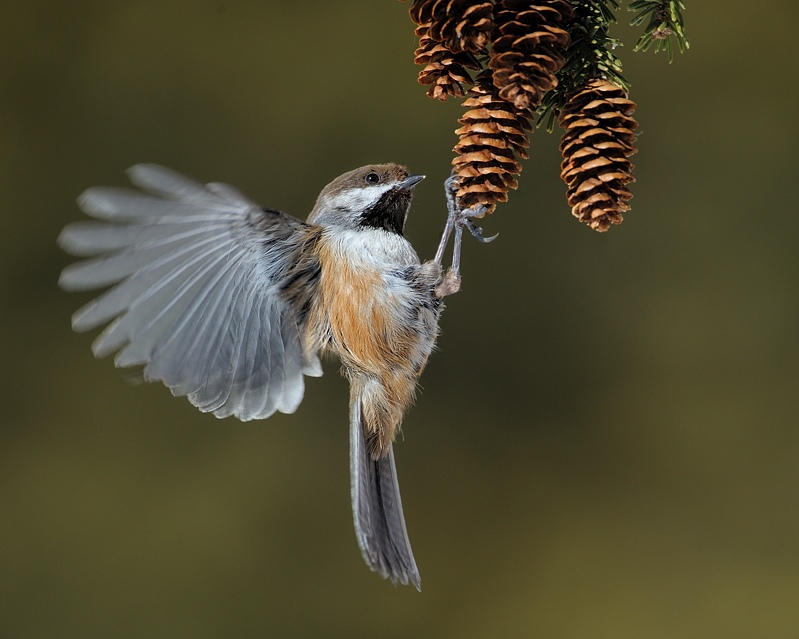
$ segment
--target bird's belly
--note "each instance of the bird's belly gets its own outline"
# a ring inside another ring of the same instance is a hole
[[[333,349],[347,366],[378,374],[387,368],[407,367],[407,353],[412,334],[402,322],[404,310],[396,293],[389,291],[380,271],[360,269],[356,278],[347,268],[338,270],[321,285],[330,287],[330,294],[321,296],[325,302]]]
[[[320,274],[318,302],[315,309],[315,320],[308,323],[320,331],[319,339],[305,343],[315,343],[338,356],[346,368],[382,378],[399,376],[415,380],[421,372],[433,347],[438,330],[438,303],[432,296],[438,272],[411,260],[414,255],[386,261],[362,257],[362,251],[353,252],[351,247],[324,239],[319,245],[319,261],[323,266]]]

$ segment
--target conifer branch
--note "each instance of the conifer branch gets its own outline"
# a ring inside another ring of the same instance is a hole
[[[631,26],[641,26],[648,17],[649,21],[633,50],[638,51],[648,51],[654,43],[656,53],[662,50],[667,52],[669,63],[673,61],[674,54],[673,41],[675,41],[681,53],[690,47],[685,33],[682,12],[686,7],[681,0],[635,0],[627,7],[631,11],[639,12],[631,21]]]
[[[429,96],[440,99],[466,96],[453,163],[458,180],[457,197],[461,205],[490,213],[516,187],[529,144],[533,117],[551,133],[557,120],[563,130],[561,176],[567,186],[567,198],[575,217],[600,233],[621,222],[623,213],[629,210],[633,166],[629,159],[636,151],[635,103],[628,97],[629,84],[622,73],[622,64],[614,50],[623,43],[609,35],[609,29],[621,7],[621,0],[414,0],[409,12],[421,41],[414,60],[425,68],[418,74],[420,83],[430,85]],[[665,50],[671,62],[675,41],[681,52],[688,48],[682,17],[683,0],[630,0],[628,8],[635,13],[632,26],[646,25],[634,51]]]
[[[565,52],[566,62],[557,75],[558,86],[544,97],[538,121],[539,126],[545,120],[547,132],[552,132],[558,114],[573,93],[581,89],[592,79],[606,79],[628,91],[629,84],[622,74],[622,63],[613,51],[623,44],[618,40],[609,36],[608,31],[611,23],[617,22],[614,11],[620,8],[619,0],[573,0],[574,16],[568,26],[570,44]]]
[[[539,113],[538,124],[546,120],[546,129],[550,134],[554,128],[557,116],[568,100],[569,96],[583,87],[593,78],[604,78],[628,90],[629,84],[622,74],[621,60],[612,51],[623,44],[620,41],[607,35],[610,24],[617,21],[614,10],[619,8],[619,0],[573,0],[574,16],[568,26],[570,43],[565,52],[566,62],[557,74],[558,86],[544,97]]]

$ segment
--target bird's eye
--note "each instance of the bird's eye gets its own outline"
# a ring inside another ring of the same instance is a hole
[[[380,176],[374,172],[370,172],[364,178],[366,183],[370,185],[374,185],[380,183]]]

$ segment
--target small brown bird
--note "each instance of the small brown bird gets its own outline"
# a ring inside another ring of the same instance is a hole
[[[392,444],[414,396],[417,381],[435,344],[443,297],[460,290],[459,253],[463,225],[482,241],[487,241],[469,219],[482,210],[460,210],[453,195],[454,179],[447,180],[448,220],[435,259],[422,263],[403,233],[414,186],[424,178],[396,164],[376,164],[345,173],[323,188],[306,223],[276,210],[262,208],[228,185],[216,183],[204,185],[156,165],[136,165],[129,170],[131,181],[145,192],[112,188],[90,188],[77,201],[86,213],[109,223],[72,223],[59,236],[60,247],[76,256],[100,256],[66,267],[59,281],[62,288],[73,291],[115,286],[73,315],[73,329],[81,332],[111,322],[92,345],[97,358],[116,352],[117,367],[142,366],[146,381],[160,380],[177,396],[185,396],[202,411],[246,420],[267,418],[275,412],[293,413],[304,394],[303,375],[321,376],[320,353],[338,355],[350,385],[351,493],[357,539],[367,565],[393,581],[420,587],[420,578],[405,527]],[[453,230],[455,237],[452,268],[443,273],[442,256]]]

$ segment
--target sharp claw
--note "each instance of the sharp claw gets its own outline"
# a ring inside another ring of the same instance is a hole
[[[483,229],[477,226],[472,222],[471,218],[482,217],[485,215],[488,209],[483,205],[479,205],[472,208],[459,211],[459,223],[465,226],[476,239],[482,243],[488,243],[494,240],[498,235],[498,234],[488,238],[483,237]]]
[[[469,231],[476,239],[482,243],[490,243],[498,237],[498,233],[493,236],[489,237],[485,237],[482,235],[483,231],[482,227],[478,227],[470,220],[465,218],[464,223]]]

